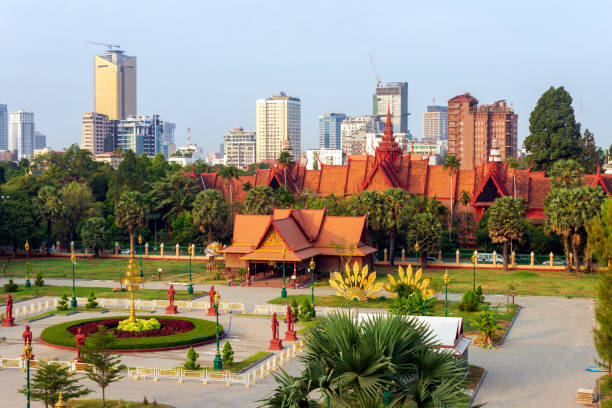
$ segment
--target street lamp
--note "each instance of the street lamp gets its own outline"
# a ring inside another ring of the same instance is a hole
[[[72,294],[71,305],[72,309],[77,307],[77,302],[75,288],[75,267],[77,258],[73,253],[71,257],[72,267]]]
[[[216,354],[214,360],[214,364],[213,366],[214,370],[222,370],[222,360],[219,349],[219,318],[218,320],[219,313],[218,308],[219,310],[220,296],[218,292],[217,292],[214,298],[213,303],[216,313]]]
[[[311,313],[311,317],[314,318],[316,317],[315,305],[314,298],[314,272],[315,266],[316,266],[313,258],[311,258],[311,260],[308,266],[311,274],[311,300],[312,306]]]
[[[287,291],[285,285],[285,255],[286,251],[284,247],[282,252],[283,256],[283,266],[282,270],[283,274],[283,286],[281,292],[281,298],[287,298]]]
[[[446,270],[444,275],[443,277],[443,281],[445,285],[445,317],[449,316],[448,315],[448,284],[450,281],[450,277],[448,274],[448,270]]]
[[[419,251],[420,249],[418,241],[415,244],[414,248],[416,252],[416,268],[418,271],[419,265]]]
[[[143,239],[141,235],[139,234],[138,240],[139,246],[139,257],[140,277],[143,277],[142,260],[142,245]]]
[[[25,288],[30,288],[31,286],[31,284],[29,278],[29,250],[30,246],[28,241],[27,239],[25,244],[26,258],[26,275]]]
[[[26,342],[24,349],[24,357],[26,364],[26,384],[27,408],[30,408],[30,360],[32,356],[32,350],[29,339],[27,339]]]
[[[193,250],[193,246],[190,244],[188,248],[189,258],[189,284],[187,290],[187,291],[189,295],[193,295],[192,275],[191,259]]]
[[[471,258],[471,260],[473,264],[473,292],[475,292],[475,267],[478,260],[478,254],[476,250],[475,250]]]

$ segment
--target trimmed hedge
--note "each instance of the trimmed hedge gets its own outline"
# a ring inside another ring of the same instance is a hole
[[[118,338],[114,350],[122,350],[153,349],[183,346],[200,343],[212,339],[216,337],[216,323],[206,320],[184,317],[178,317],[164,316],[165,319],[185,320],[191,322],[194,326],[193,330],[174,335],[151,337],[140,337]],[[42,340],[48,343],[59,346],[76,348],[75,336],[68,331],[70,327],[88,322],[97,321],[108,320],[109,317],[78,320],[59,324],[44,329],[41,334]],[[113,316],[113,318],[120,318],[127,319],[129,316]],[[140,318],[149,318],[152,316],[137,316]],[[221,334],[223,329],[220,324],[219,329]]]

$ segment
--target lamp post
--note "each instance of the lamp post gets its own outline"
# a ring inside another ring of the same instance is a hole
[[[476,250],[475,250],[471,258],[471,260],[473,264],[473,292],[475,292],[475,267],[478,260],[478,254]]]
[[[28,241],[27,239],[25,244],[26,258],[26,275],[25,288],[30,288],[31,286],[31,284],[29,278],[29,250],[30,246]]]
[[[213,304],[216,312],[216,354],[214,360],[214,364],[213,366],[214,370],[222,370],[222,360],[219,349],[219,324],[218,315],[219,315],[218,311],[220,300],[220,296],[218,292],[217,292],[214,298]]]
[[[139,234],[138,240],[139,246],[139,261],[140,277],[143,277],[142,260],[142,245],[143,239],[141,235]]]
[[[309,264],[309,268],[311,275],[311,300],[312,306],[311,313],[311,317],[314,318],[316,317],[315,305],[314,298],[314,272],[315,266],[316,266],[313,258],[311,258],[311,260]]]
[[[448,315],[448,284],[450,281],[450,277],[448,274],[448,270],[446,270],[444,275],[443,277],[443,281],[445,285],[445,317],[449,316]]]
[[[189,258],[189,284],[187,290],[187,291],[189,295],[193,295],[192,275],[191,260],[193,250],[193,246],[190,244],[188,248]]]
[[[281,292],[281,298],[287,298],[287,292],[285,284],[285,253],[286,251],[284,247],[282,252],[283,256],[283,265],[282,269],[283,275],[283,286]]]
[[[416,268],[418,271],[419,265],[419,251],[420,249],[418,241],[415,244],[414,248],[416,252]]]
[[[72,309],[77,307],[77,303],[75,287],[75,273],[76,257],[73,253],[71,257],[72,267],[72,294],[71,305]]]
[[[29,339],[26,342],[24,349],[24,357],[26,364],[26,391],[27,403],[26,408],[30,408],[30,361],[32,354],[32,350]]]

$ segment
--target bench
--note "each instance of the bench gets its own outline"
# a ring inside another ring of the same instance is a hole
[[[592,405],[594,401],[594,393],[593,389],[587,389],[579,388],[577,391],[577,396],[576,403],[589,406],[593,406]]]

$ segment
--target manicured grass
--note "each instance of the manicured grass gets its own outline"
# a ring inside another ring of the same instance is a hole
[[[149,401],[146,405],[141,402],[135,402],[120,400],[111,400],[105,399],[105,407],[110,408],[149,408],[154,406],[153,401]],[[98,408],[102,407],[102,399],[76,399],[74,400],[70,400],[66,402],[66,407],[71,408]],[[173,408],[175,407],[165,404],[156,403],[155,407],[160,408]]]
[[[75,271],[76,277],[80,279],[119,280],[128,265],[128,258],[78,258]],[[157,279],[157,268],[163,268],[161,280],[188,281],[189,269],[189,261],[177,260],[142,259],[143,272],[146,281],[153,281],[153,276]],[[30,277],[32,284],[37,273],[42,272],[45,278],[72,278],[72,265],[69,258],[61,257],[36,257],[30,259]],[[13,260],[9,258],[8,264],[5,258],[0,258],[1,265],[7,263],[6,276],[12,276],[25,277],[25,259],[19,259]],[[196,282],[213,280],[212,276],[206,272],[206,264],[203,260],[192,261],[192,280]],[[218,270],[223,270],[222,264]],[[222,278],[219,282],[226,282]]]
[[[50,315],[58,315],[71,313],[76,310],[69,307],[67,310],[52,310],[21,319],[25,321],[29,321]],[[101,312],[109,309],[103,308],[87,309],[83,307],[77,307],[77,312]]]
[[[547,271],[513,270],[506,271],[494,269],[476,269],[476,286],[482,286],[484,294],[510,294],[509,286],[513,284],[518,295],[580,297],[595,297],[597,288],[597,274],[583,274],[569,273],[562,271]],[[473,288],[473,269],[449,269],[448,272],[451,278],[448,288],[449,292],[464,292]],[[424,270],[423,276],[432,278],[432,286],[443,290],[444,286],[442,278],[445,269],[431,269]],[[397,275],[398,267],[375,267],[374,269],[377,273],[377,279],[386,281],[388,272]]]
[[[385,297],[379,297],[371,299],[366,302],[359,302],[348,300],[342,297],[334,295],[324,295],[320,296],[315,296],[315,306],[340,307],[373,308],[388,308],[391,304],[392,300]],[[284,304],[289,305],[294,298],[300,306],[306,298],[310,303],[311,299],[311,295],[288,295],[287,298],[281,298],[279,297],[269,300],[268,303],[273,304]]]
[[[601,408],[612,408],[612,377],[608,376],[609,375],[605,375],[599,378],[599,391],[602,396],[600,404]]]
[[[190,321],[194,325],[194,329],[183,333],[168,336],[117,338],[115,347],[116,350],[127,350],[157,348],[161,348],[186,345],[199,343],[216,337],[216,323],[206,320],[182,317],[163,316],[163,319],[173,319]],[[68,328],[83,323],[112,318],[127,319],[129,316],[111,316],[109,317],[103,317],[71,321],[51,326],[44,329],[41,334],[42,340],[55,345],[70,347],[76,347],[75,336],[68,331]],[[150,319],[150,316],[139,316],[137,318]],[[224,328],[220,324],[220,331]]]
[[[18,291],[11,293],[13,300],[18,300],[29,299],[38,296],[60,296],[65,293],[70,299],[72,295],[72,286],[49,286],[47,285],[40,287],[33,286],[27,290],[23,285],[19,285]],[[114,291],[110,288],[94,287],[82,287],[76,286],[76,297],[88,297],[91,289],[97,298],[128,298],[131,296],[129,291]],[[163,299],[167,299],[168,295],[167,290],[161,289],[144,289],[140,288],[135,293],[135,297],[142,300]],[[189,297],[185,286],[185,290],[176,290],[175,300],[187,300]],[[9,293],[0,293],[0,302],[5,302]],[[194,292],[192,298],[205,294],[202,292]]]

